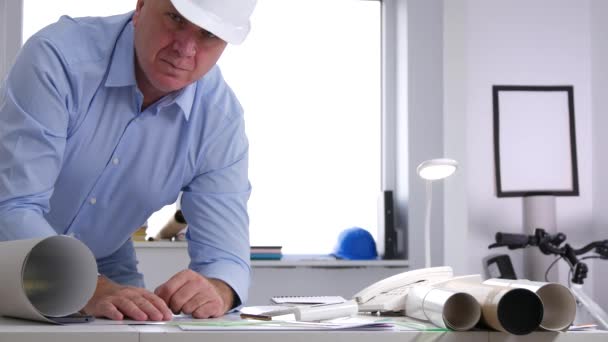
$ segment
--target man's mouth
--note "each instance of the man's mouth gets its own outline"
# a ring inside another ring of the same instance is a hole
[[[189,72],[192,68],[182,63],[174,62],[171,61],[166,59],[162,59],[160,60],[166,63],[173,68],[179,71]]]

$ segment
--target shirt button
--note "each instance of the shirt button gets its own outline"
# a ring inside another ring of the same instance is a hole
[[[117,157],[115,157],[112,161],[113,164],[115,165],[119,164],[119,158]]]
[[[91,198],[89,202],[91,203],[89,204],[95,205],[97,200],[95,199],[97,198]]]

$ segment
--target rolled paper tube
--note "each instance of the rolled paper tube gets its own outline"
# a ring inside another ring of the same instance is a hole
[[[178,210],[174,214],[161,229],[154,238],[155,240],[166,239],[170,239],[177,236],[180,231],[187,227],[187,224],[180,209]]]
[[[409,292],[406,300],[405,315],[411,317],[429,321],[439,327],[447,328],[458,331],[464,331],[472,329],[479,322],[481,315],[481,309],[479,304],[474,297],[467,293],[429,286],[414,286]]]
[[[95,258],[90,250],[81,241],[67,236],[60,235],[39,239],[32,239],[0,242],[0,300],[0,315],[56,323],[52,318],[70,315],[81,310],[92,296],[97,286],[97,266]]]
[[[537,294],[543,303],[544,313],[540,328],[551,331],[565,331],[573,324],[576,314],[576,299],[570,290],[566,287],[560,284],[547,282],[537,282],[526,280],[494,279],[490,279],[483,282],[484,284],[500,286],[505,286],[513,288],[522,288],[527,289]]]
[[[511,333],[517,335],[524,335],[530,333],[540,327],[544,312],[543,303],[538,295],[528,289],[520,288],[510,288],[503,286],[490,285],[481,283],[481,277],[477,274],[472,276],[462,277],[447,281],[435,285],[447,289],[465,292],[473,296],[481,306],[482,314],[482,321],[490,327],[499,331]]]

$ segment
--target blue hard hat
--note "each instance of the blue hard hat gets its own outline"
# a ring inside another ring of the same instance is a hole
[[[342,259],[357,260],[367,260],[376,259],[377,257],[376,245],[374,239],[368,231],[359,227],[353,227],[344,230],[339,234],[337,243],[332,254],[338,258]]]

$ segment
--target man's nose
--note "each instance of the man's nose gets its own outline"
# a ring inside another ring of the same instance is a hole
[[[175,39],[173,46],[174,50],[179,53],[180,56],[185,57],[193,57],[196,53],[196,41],[191,32],[184,32],[185,30],[176,34]]]

